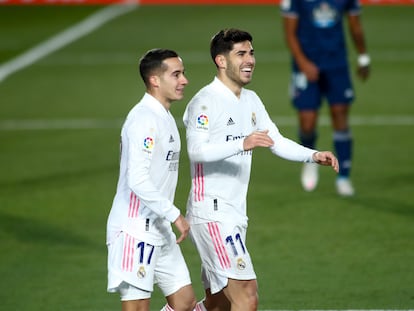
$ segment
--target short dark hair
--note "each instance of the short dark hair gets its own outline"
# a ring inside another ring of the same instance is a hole
[[[159,70],[164,71],[167,69],[163,63],[165,59],[178,57],[178,55],[175,51],[166,49],[162,49],[156,48],[157,49],[152,49],[146,52],[141,58],[139,62],[139,68],[140,74],[146,86],[150,85],[149,84],[149,77],[154,74],[155,71]]]
[[[253,40],[251,34],[245,31],[233,28],[227,28],[229,29],[224,29],[215,34],[211,40],[210,45],[210,53],[214,63],[217,55],[222,54],[228,54],[233,48],[233,44],[241,42],[248,41],[252,42]]]

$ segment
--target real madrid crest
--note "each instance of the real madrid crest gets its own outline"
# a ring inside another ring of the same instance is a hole
[[[253,127],[255,127],[257,122],[256,117],[256,116],[255,112],[252,112],[251,122]]]
[[[146,276],[146,272],[144,266],[141,266],[138,271],[137,274],[138,278],[142,279],[143,278]]]
[[[244,270],[246,267],[246,265],[242,258],[238,258],[237,261],[237,268],[240,270]]]

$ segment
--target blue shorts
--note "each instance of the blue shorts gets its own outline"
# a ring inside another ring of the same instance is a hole
[[[291,97],[294,107],[300,110],[315,110],[319,109],[322,103],[323,99],[326,99],[329,105],[341,103],[342,104],[350,104],[354,98],[354,93],[349,71],[347,67],[345,67],[327,70],[321,70],[320,73],[319,80],[315,82],[309,82],[303,73],[294,68],[293,70],[290,88]]]

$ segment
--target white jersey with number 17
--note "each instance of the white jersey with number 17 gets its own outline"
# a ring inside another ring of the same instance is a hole
[[[119,232],[123,231],[136,238],[154,245],[162,245],[174,238],[171,223],[176,220],[180,213],[179,209],[173,204],[178,176],[178,169],[180,150],[180,136],[173,116],[153,97],[146,93],[142,99],[129,113],[122,129],[121,136],[121,153],[119,178],[116,193],[107,224],[107,243],[111,242]]]

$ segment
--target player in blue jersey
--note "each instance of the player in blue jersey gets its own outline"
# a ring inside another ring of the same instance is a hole
[[[358,65],[357,74],[363,81],[369,77],[370,60],[365,43],[365,38],[360,18],[361,9],[358,0],[282,0],[281,9],[283,19],[285,39],[292,56],[292,67],[291,96],[293,104],[298,111],[299,125],[300,123],[299,136],[300,142],[306,147],[315,148],[317,137],[317,129],[318,113],[321,106],[322,100],[326,99],[329,105],[333,134],[333,140],[339,163],[340,169],[336,183],[337,192],[343,196],[353,196],[355,191],[350,179],[353,140],[350,128],[349,119],[350,105],[354,98],[354,92],[349,70],[345,34],[343,28],[343,18],[347,17],[350,34],[358,54]],[[318,166],[312,163],[305,163],[302,172],[301,181],[305,190],[310,191],[314,190],[318,181]]]

